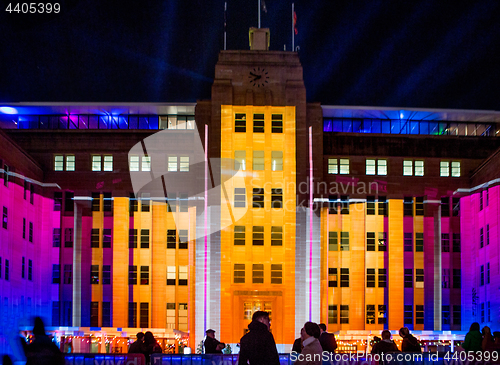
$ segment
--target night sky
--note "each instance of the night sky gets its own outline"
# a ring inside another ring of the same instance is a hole
[[[0,102],[40,101],[93,102],[194,102],[201,99],[209,99],[218,53],[223,47],[224,0],[198,0],[169,1],[61,0],[61,11],[58,15],[10,14],[4,11],[8,3],[2,0],[0,19]],[[296,0],[297,30],[295,41],[303,67],[308,101],[331,105],[350,105],[499,110],[500,60],[500,1],[407,1],[403,0],[363,1],[316,1]],[[257,0],[228,0],[227,23],[227,49],[248,49],[248,27],[257,26]],[[262,12],[262,26],[271,28],[271,50],[291,49],[291,1],[265,0],[267,13]]]

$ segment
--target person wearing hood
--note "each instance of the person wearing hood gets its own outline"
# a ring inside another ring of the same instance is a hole
[[[399,330],[399,334],[403,339],[401,347],[401,351],[404,352],[410,352],[421,353],[421,347],[419,341],[412,335],[407,327],[403,327]]]
[[[275,341],[273,335],[269,330],[270,326],[269,313],[264,311],[256,311],[252,317],[252,321],[248,326],[249,332],[244,335],[240,340],[240,350],[239,354],[238,365],[279,365],[280,363]]]
[[[32,364],[43,365],[65,365],[65,358],[60,350],[48,335],[46,335],[43,320],[39,317],[35,317],[35,324],[33,330],[34,340],[25,347],[25,353],[27,360],[26,364],[28,365]]]
[[[474,352],[483,350],[482,349],[482,335],[480,331],[480,327],[479,323],[475,322],[473,322],[470,327],[469,332],[466,334],[465,339],[462,345],[463,348],[467,351],[474,351]]]
[[[396,345],[391,339],[391,332],[388,330],[383,330],[381,334],[382,338],[383,339],[379,342],[378,342],[372,347],[371,354],[372,355],[389,353],[400,352]]]

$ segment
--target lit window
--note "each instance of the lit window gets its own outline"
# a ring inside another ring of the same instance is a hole
[[[167,269],[167,285],[175,285],[176,283],[176,267],[174,266],[168,266]]]
[[[181,156],[180,159],[180,171],[183,172],[188,172],[189,170],[189,156]]]
[[[54,158],[54,171],[63,171],[64,169],[64,156],[62,155],[55,155]]]
[[[283,169],[283,152],[281,151],[272,151],[271,157],[272,159],[272,171],[282,171]]]
[[[254,151],[253,156],[253,170],[264,170],[265,163],[264,160],[264,151]]]
[[[179,266],[179,285],[183,285],[184,286],[188,285],[188,266]]]
[[[272,114],[272,133],[282,133],[283,131],[283,118],[282,114]]]
[[[460,162],[456,161],[453,161],[451,164],[451,176],[454,177],[460,177],[461,173],[460,166]]]
[[[234,191],[234,207],[245,208],[246,206],[246,189],[244,188],[235,188]]]
[[[101,171],[101,156],[99,155],[93,155],[92,158],[92,171]]]
[[[383,159],[377,161],[378,165],[377,174],[380,175],[387,175],[387,160]]]
[[[151,157],[149,156],[142,156],[142,171],[151,171]]]
[[[448,177],[449,175],[449,162],[447,161],[441,161],[440,164],[440,176],[443,177]]]
[[[245,226],[234,226],[234,245],[245,245]]]
[[[234,264],[234,283],[245,283],[245,264]]]
[[[253,119],[253,132],[256,133],[264,133],[264,114],[254,114]]]
[[[264,265],[262,264],[253,264],[252,267],[252,283],[264,283]]]
[[[246,132],[246,114],[235,114],[235,132]]]
[[[282,264],[271,264],[271,284],[282,284]]]
[[[403,163],[403,175],[406,176],[412,176],[413,174],[413,161],[409,160],[404,160]]]
[[[140,281],[140,285],[149,285],[149,266],[141,266]]]
[[[104,171],[113,171],[113,156],[109,155],[105,155],[107,156],[104,156]]]
[[[174,303],[167,303],[166,310],[166,324],[167,322],[166,328],[174,329],[176,327],[175,324],[176,315],[175,312],[175,308],[176,304]]]
[[[130,160],[129,165],[130,171],[139,171],[139,156],[135,155],[131,155],[133,156],[130,156]]]
[[[168,159],[168,171],[171,172],[176,172],[177,170],[177,156],[169,156]]]
[[[349,159],[340,159],[340,174],[349,174]]]
[[[349,159],[328,159],[328,173],[331,174],[349,174],[350,169],[349,168]]]
[[[67,155],[66,158],[66,171],[75,171],[75,156],[73,155]]]
[[[424,161],[422,160],[419,160],[415,161],[415,176],[424,176]]]
[[[376,160],[371,159],[367,159],[366,162],[366,175],[375,175],[376,173]]]
[[[282,246],[282,244],[283,228],[280,226],[272,226],[271,229],[271,246]]]
[[[246,169],[246,151],[235,151],[235,158],[234,156],[235,161],[235,165],[234,169],[237,170],[242,169],[240,170],[245,171]]]
[[[328,159],[328,173],[331,174],[338,174],[338,168],[337,159]]]

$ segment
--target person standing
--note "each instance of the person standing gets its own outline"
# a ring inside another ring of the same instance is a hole
[[[320,331],[320,335],[319,340],[323,350],[329,353],[334,353],[337,346],[335,335],[326,331],[326,326],[323,322],[319,324]]]
[[[374,345],[371,351],[371,355],[375,355],[377,354],[379,355],[389,353],[400,352],[397,346],[391,339],[391,332],[388,330],[383,330],[381,334],[382,340]]]
[[[407,327],[403,327],[399,330],[399,334],[403,339],[401,346],[401,351],[404,352],[412,352],[421,353],[421,348],[420,344],[416,338],[412,335]]]
[[[264,311],[256,311],[252,317],[252,322],[248,325],[249,331],[240,340],[240,348],[238,365],[279,365],[280,363],[275,341],[271,332],[269,331],[270,327],[269,313]]]
[[[143,353],[144,335],[143,331],[136,334],[137,340],[133,342],[130,347],[128,353]]]
[[[215,339],[215,330],[211,329],[207,329],[209,330],[206,330],[206,337],[204,342],[205,354],[222,354],[222,349],[226,348],[225,347],[225,343],[222,343]]]
[[[467,351],[481,351],[482,349],[481,344],[482,346],[482,335],[480,331],[480,326],[478,322],[473,322],[470,327],[469,332],[466,334],[464,342],[461,346]]]
[[[303,347],[302,351],[300,355],[298,355],[297,360],[293,365],[322,365],[322,357],[323,349],[321,345],[319,340],[320,334],[320,327],[316,323],[312,322],[306,322],[301,330],[301,335]]]
[[[39,317],[35,317],[35,324],[33,330],[34,340],[25,347],[25,353],[27,360],[26,364],[29,365],[33,364],[42,365],[65,365],[65,359],[62,353],[50,337],[46,335],[43,320]]]

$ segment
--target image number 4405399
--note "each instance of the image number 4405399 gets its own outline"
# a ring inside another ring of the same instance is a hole
[[[11,14],[49,14],[53,13],[57,14],[61,11],[61,7],[60,3],[41,3],[32,2],[30,3],[9,3],[5,9],[5,11]]]

